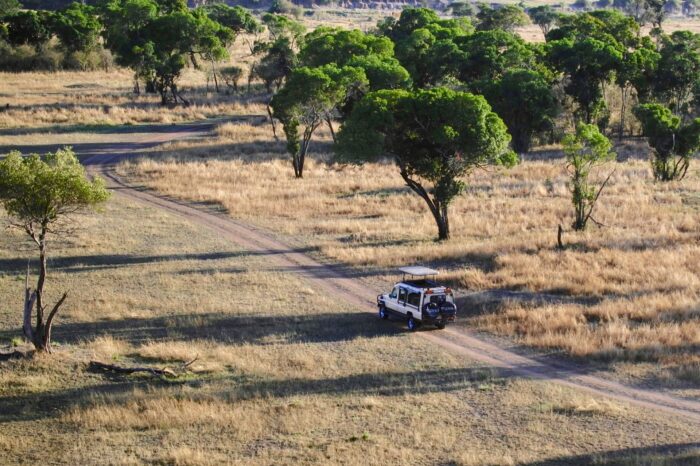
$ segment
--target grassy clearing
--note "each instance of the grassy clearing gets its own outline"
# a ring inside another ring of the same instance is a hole
[[[621,161],[607,167],[615,171],[594,217],[606,226],[590,228],[586,233],[567,232],[564,237],[567,248],[562,253],[555,248],[557,224],[569,225],[571,209],[564,166],[556,150],[540,150],[511,171],[495,170],[476,172],[469,179],[469,191],[454,204],[450,220],[454,237],[445,243],[434,243],[435,227],[422,201],[404,186],[391,163],[350,167],[328,163],[328,136],[322,133],[303,181],[294,179],[281,142],[273,141],[268,125],[262,122],[220,126],[217,139],[166,144],[152,156],[120,167],[122,175],[166,194],[199,202],[217,202],[232,215],[299,239],[332,259],[380,272],[408,263],[424,263],[440,268],[445,279],[469,292],[498,289],[544,293],[560,297],[552,300],[513,300],[480,302],[467,298],[468,322],[498,333],[517,336],[522,342],[536,347],[562,349],[574,355],[607,361],[660,362],[672,373],[683,373],[679,384],[697,387],[698,345],[700,341],[700,267],[700,171],[695,164],[681,183],[653,183],[644,146],[631,142],[618,148]]]
[[[493,370],[460,359],[365,312],[315,292],[291,273],[272,268],[264,255],[251,255],[178,218],[115,198],[107,204],[103,213],[79,218],[84,229],[64,245],[53,246],[49,284],[52,297],[69,288],[71,296],[54,330],[58,354],[29,361],[0,361],[0,452],[6,462],[46,461],[45,442],[50,441],[52,462],[64,464],[312,464],[516,464],[612,452],[625,456],[632,447],[656,451],[664,445],[684,445],[697,440],[695,430],[680,420],[592,397],[543,382],[501,379]],[[22,276],[31,248],[17,249],[18,232],[0,237],[0,300],[0,340],[7,343],[18,334]],[[85,372],[87,360],[174,367],[198,355],[189,375],[163,382],[142,376],[124,377]],[[687,446],[684,454],[696,454]]]

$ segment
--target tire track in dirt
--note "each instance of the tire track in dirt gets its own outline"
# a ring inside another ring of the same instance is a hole
[[[114,170],[116,164],[138,152],[129,149],[129,143],[121,143],[107,147],[98,154],[87,157],[83,161],[91,174],[102,176],[107,182],[108,186],[127,198],[173,213],[217,232],[221,237],[231,241],[250,251],[267,255],[270,262],[283,268],[292,270],[317,288],[364,309],[374,309],[376,305],[376,294],[359,279],[348,276],[343,267],[320,263],[303,251],[296,249],[273,237],[269,232],[227,216],[198,208],[189,203],[172,199],[130,185],[117,176]],[[508,375],[551,381],[558,384],[614,399],[648,409],[654,409],[685,418],[700,425],[700,402],[681,398],[663,392],[633,387],[589,374],[575,363],[551,358],[525,355],[503,347],[484,336],[463,328],[448,328],[438,332],[415,332],[417,336],[470,359],[489,365]],[[149,142],[156,143],[206,135],[212,125],[187,126],[179,134],[155,135]]]

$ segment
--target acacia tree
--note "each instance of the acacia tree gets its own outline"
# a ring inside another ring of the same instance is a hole
[[[551,127],[558,111],[558,104],[552,88],[551,80],[541,72],[523,69],[515,69],[509,71],[499,80],[486,87],[484,94],[493,108],[506,124],[513,138],[512,147],[519,154],[528,153],[534,135]]]
[[[293,71],[284,87],[273,98],[270,105],[273,110],[273,116],[282,122],[287,142],[287,149],[292,157],[292,163],[296,178],[302,178],[305,160],[313,134],[320,124],[327,122],[331,128],[330,121],[336,117],[340,107],[356,89],[361,89],[367,86],[367,78],[361,69],[349,67],[338,68],[334,63],[316,68],[301,67]]]
[[[604,188],[612,175],[612,171],[599,187],[594,185],[589,179],[591,172],[605,163],[615,159],[616,154],[611,151],[612,145],[606,136],[602,135],[596,125],[588,124],[579,124],[574,135],[568,135],[563,139],[564,151],[567,162],[567,168],[570,178],[569,188],[572,194],[572,199],[575,217],[572,226],[575,230],[584,230],[589,220],[596,222],[592,215],[595,206]]]
[[[5,18],[9,43],[13,45],[28,45],[32,46],[38,51],[47,44],[51,37],[50,24],[50,13],[43,11],[20,11],[12,15]]]
[[[527,13],[533,23],[539,27],[545,37],[555,24],[559,15],[548,5],[543,5],[527,9]]]
[[[395,43],[395,54],[400,63],[410,74],[415,86],[421,88],[438,83],[444,78],[454,74],[457,66],[463,55],[455,42],[458,38],[468,36],[474,29],[467,18],[451,19],[441,19],[435,11],[425,8],[405,8],[398,20],[390,17],[378,24],[378,33],[390,38]]]
[[[530,23],[530,19],[526,13],[517,5],[503,5],[496,8],[491,8],[487,3],[478,3],[479,11],[476,16],[478,22],[477,29],[483,31],[500,29],[505,31],[512,32],[518,27],[524,26]]]
[[[207,59],[221,60],[228,55],[225,45],[233,39],[233,31],[210,18],[204,9],[189,10],[184,0],[109,0],[104,6],[106,44],[117,55],[119,63],[131,67],[135,70],[137,78],[144,77],[153,90],[160,93],[162,104],[179,101],[189,104],[177,90],[177,81],[189,58],[196,64],[194,57],[198,55]]]
[[[224,47],[231,47],[239,34],[243,32],[250,33],[260,32],[262,28],[249,11],[239,6],[231,7],[223,3],[215,3],[204,7],[210,19],[225,27],[219,30],[219,37]],[[219,92],[219,88],[217,76],[218,72],[216,65],[218,48],[211,49],[216,53],[204,56],[210,63],[216,91]]]
[[[512,165],[517,161],[515,154],[508,150],[509,137],[505,125],[482,96],[440,88],[428,90],[409,91],[403,90],[385,90],[369,93],[356,106],[339,133],[336,150],[340,160],[353,163],[360,163],[387,156],[393,158],[406,185],[424,200],[435,220],[440,240],[450,239],[448,208],[451,202],[466,189],[463,177],[478,168],[490,163]]]
[[[52,21],[52,29],[55,35],[57,36],[64,48],[70,52],[88,51],[94,48],[97,44],[102,26],[97,16],[93,7],[76,2],[72,4],[67,8],[54,14]]]
[[[653,150],[654,154],[652,161],[652,166],[655,178],[660,181],[682,180],[686,174],[690,164],[690,160],[700,147],[700,118],[696,118],[687,124],[682,124],[682,119],[672,113],[671,109],[659,104],[644,104],[635,108],[635,114],[641,123],[644,134]]]
[[[660,101],[669,105],[675,113],[682,114],[686,113],[688,104],[692,97],[694,89],[700,79],[700,35],[689,31],[677,31],[669,36],[662,36],[660,40],[661,47],[659,51],[658,70],[653,81],[654,94]]]
[[[366,34],[358,30],[347,30],[325,27],[321,27],[305,36],[303,45],[299,54],[299,61],[302,66],[317,67],[333,63],[339,67],[350,66],[363,69],[369,83],[368,90],[407,88],[411,82],[409,73],[394,56],[394,45],[391,40],[386,37],[382,37]],[[362,98],[364,94],[363,89],[356,89],[340,109],[340,120],[345,119],[350,113],[354,104]]]
[[[639,26],[633,19],[615,11],[602,10],[559,18],[559,27],[550,31],[547,35],[547,59],[553,68],[563,73],[565,80],[564,89],[578,105],[577,116],[586,123],[599,122],[606,123],[607,110],[603,96],[603,88],[623,66],[623,57],[625,52],[636,47],[639,40]]]
[[[39,351],[51,352],[51,331],[54,318],[67,297],[66,291],[48,312],[44,292],[47,273],[48,235],[60,233],[72,214],[96,205],[107,200],[109,194],[101,179],[88,180],[84,169],[70,148],[43,156],[35,155],[24,157],[18,152],[12,152],[0,162],[0,201],[10,218],[11,224],[23,230],[36,245],[39,251],[39,272],[35,291],[31,291],[27,282],[25,298],[23,333]],[[33,307],[35,311],[35,326],[31,324]]]

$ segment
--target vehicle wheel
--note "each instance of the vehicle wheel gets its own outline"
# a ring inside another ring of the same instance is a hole
[[[408,328],[410,331],[414,331],[417,329],[418,325],[417,321],[412,317],[409,317],[407,323]]]
[[[379,309],[379,317],[384,320],[388,319],[389,315],[384,306],[381,306]]]
[[[440,323],[436,324],[436,326],[438,329],[445,329],[446,325],[443,323]]]

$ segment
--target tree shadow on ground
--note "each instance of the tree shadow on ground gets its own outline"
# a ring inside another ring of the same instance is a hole
[[[155,340],[170,341],[188,341],[194,339],[205,339],[234,345],[247,344],[265,345],[285,343],[316,343],[349,341],[359,338],[372,338],[398,335],[405,331],[398,326],[378,324],[376,315],[364,311],[306,314],[301,305],[296,305],[299,312],[292,315],[272,315],[267,309],[265,297],[261,296],[259,309],[249,309],[247,314],[231,315],[212,313],[184,313],[148,318],[129,318],[88,322],[59,322],[54,325],[52,335],[55,342],[74,344],[100,336],[111,336],[135,345]],[[0,330],[0,340],[8,340],[19,335],[19,330]],[[237,303],[231,303],[232,308]]]
[[[214,261],[257,256],[271,256],[293,252],[302,253],[309,253],[316,249],[309,247],[278,250],[252,251],[247,250],[224,252],[166,254],[145,255],[123,254],[111,254],[64,256],[56,256],[48,259],[48,266],[51,271],[57,271],[65,273],[74,273],[87,272],[102,269],[111,269],[130,266],[157,263],[187,261]],[[25,274],[28,263],[31,269],[38,267],[38,260],[32,257],[28,260],[23,258],[0,259],[0,270],[6,274]],[[220,270],[211,267],[212,272]],[[195,268],[194,273],[200,270]]]
[[[545,460],[523,463],[518,463],[524,466],[604,466],[697,466],[700,462],[700,443],[679,443],[675,444],[656,445],[651,447],[629,448],[602,452],[598,453],[558,457]]]
[[[100,405],[121,405],[133,399],[134,389],[145,386],[161,388],[162,392],[149,391],[149,396],[167,397],[184,384],[204,389],[198,398],[212,398],[230,402],[239,399],[263,399],[318,395],[347,396],[398,396],[406,394],[422,394],[477,389],[487,383],[490,390],[506,383],[500,374],[488,368],[480,367],[429,369],[406,372],[385,372],[356,374],[331,378],[289,378],[279,379],[241,376],[231,373],[211,379],[172,381],[149,377],[139,377],[123,375],[112,375],[100,372],[110,382],[69,389],[0,398],[0,422],[33,420],[55,416],[56,412],[66,411],[74,407],[95,403],[96,395],[106,395],[98,400]]]

